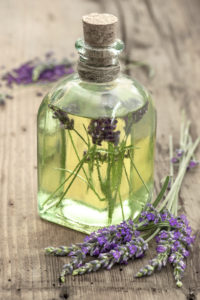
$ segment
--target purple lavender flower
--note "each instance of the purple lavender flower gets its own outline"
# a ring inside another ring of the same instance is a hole
[[[47,254],[52,254],[60,256],[69,255],[72,259],[70,263],[64,265],[61,275],[61,280],[63,283],[65,275],[70,274],[77,275],[96,271],[102,268],[111,269],[115,263],[126,264],[130,258],[138,258],[143,257],[148,245],[139,235],[139,230],[144,226],[152,225],[155,221],[152,215],[157,217],[162,224],[166,225],[166,229],[161,230],[159,234],[155,237],[157,244],[156,250],[157,252],[157,256],[148,262],[150,263],[140,270],[136,275],[136,277],[141,277],[147,275],[151,275],[156,269],[159,270],[167,264],[168,262],[172,264],[174,271],[174,276],[177,286],[183,286],[181,281],[186,265],[184,260],[189,254],[188,250],[196,237],[192,236],[191,228],[185,215],[175,217],[165,209],[164,209],[160,215],[153,206],[148,203],[145,209],[141,214],[143,221],[150,219],[146,225],[142,225],[134,224],[132,220],[124,221],[118,225],[113,225],[109,227],[102,228],[86,237],[83,243],[66,247],[62,246],[58,248],[50,247],[46,249]],[[94,256],[98,258],[85,264],[86,255]]]
[[[123,245],[126,245],[128,253],[132,256],[138,257],[138,258],[142,256],[147,248],[147,245],[142,238],[141,240],[139,231],[136,231],[136,227],[132,220],[124,221],[121,224],[99,229],[98,231],[92,233],[88,236],[86,236],[83,243],[78,244],[67,247],[62,246],[57,248],[51,247],[46,248],[46,253],[61,256],[70,256],[73,260],[68,264],[64,265],[61,276],[61,281],[63,281],[66,274],[71,274],[74,269],[81,267],[86,256],[86,255],[95,256],[99,258],[104,254],[112,253],[112,260],[107,263],[104,267],[111,268],[113,264],[117,263],[117,262],[126,264],[130,256],[125,254],[119,259],[119,252],[121,256],[123,252],[122,249]],[[93,267],[98,269],[96,263],[94,266],[92,262]],[[135,239],[131,240],[134,236],[135,231],[136,233]],[[141,248],[140,244],[144,244]]]
[[[9,72],[4,75],[2,79],[6,81],[7,86],[12,87],[13,83],[18,85],[23,84],[25,85],[36,82],[50,82],[58,80],[60,77],[73,73],[74,71],[69,63],[67,65],[65,62],[61,63],[56,63],[52,56],[46,56],[46,60],[44,62],[37,60],[29,61],[16,68]]]
[[[165,239],[169,237],[169,235],[166,231],[162,230],[162,231],[159,236],[160,236],[161,239]]]
[[[143,211],[140,215],[141,217],[139,218],[139,222],[143,222],[145,221],[144,227],[145,226],[147,226],[150,222],[154,222],[152,223],[157,224],[160,220],[161,222],[161,216],[160,214],[151,203],[147,203],[146,206],[145,206]]]
[[[176,149],[176,153],[178,157],[182,157],[184,153],[184,150],[182,149]]]
[[[66,68],[66,66],[62,64],[57,64],[59,65],[47,66],[46,65],[46,69],[41,72],[37,80],[35,81],[47,81],[52,82],[57,80],[65,75],[67,75],[73,73],[73,69],[71,68]]]
[[[87,273],[94,272],[102,268],[111,269],[113,265],[117,263],[121,263],[126,264],[129,259],[139,258],[147,249],[148,248],[147,244],[143,239],[139,237],[140,238],[136,238],[129,242],[123,245],[119,245],[116,249],[106,253],[101,253],[98,257],[98,259],[89,262],[74,270],[73,271],[72,275],[81,275]],[[62,282],[64,278],[62,276]]]
[[[183,223],[187,226],[189,225],[189,223],[186,216],[183,214],[181,214],[179,218],[180,219],[181,219]]]
[[[178,224],[178,223],[177,219],[172,217],[172,218],[169,219],[169,224],[172,226],[177,226]]]
[[[140,232],[137,230],[134,231],[134,236],[137,237],[140,235]]]
[[[160,270],[164,266],[166,265],[167,261],[173,265],[174,271],[174,277],[176,281],[177,286],[179,287],[183,286],[181,281],[186,265],[184,261],[184,258],[189,256],[189,252],[188,250],[191,245],[196,237],[192,236],[191,228],[185,215],[180,215],[182,216],[176,218],[169,213],[165,209],[165,222],[169,220],[169,225],[171,226],[170,230],[166,231],[167,230],[162,230],[155,238],[158,245],[156,249],[158,255],[150,261],[148,265],[141,269],[136,275],[136,277],[141,277],[147,275],[151,275],[156,269]],[[161,216],[162,219],[162,213]]]
[[[136,231],[136,236],[135,233],[135,226],[131,220],[127,221],[123,221],[121,224],[117,225],[112,225],[112,226],[100,229],[96,232],[92,233],[90,236],[86,236],[84,240],[85,243],[90,244],[94,244],[99,249],[100,253],[108,252],[109,250],[114,249],[120,244],[123,244],[130,241],[134,235],[137,237],[140,235],[139,231]]]
[[[124,221],[118,225],[112,225],[109,227],[102,228],[97,231],[92,233],[84,238],[84,242],[76,245],[72,245],[68,247],[61,246],[57,248],[51,247],[46,248],[46,253],[51,254],[57,255],[61,256],[68,255],[76,255],[76,251],[81,250],[85,254],[89,254],[92,256],[96,256],[100,254],[100,253],[104,253],[116,248],[120,245],[124,244],[130,241],[134,236],[139,239],[140,232],[135,230],[136,227],[131,219],[127,221]]]
[[[157,268],[157,270],[161,270],[162,267],[166,266],[167,262],[168,254],[168,247],[162,247],[162,249],[160,248],[158,252],[159,253],[156,257],[149,261],[149,263],[144,267],[139,270],[140,271],[136,273],[135,277],[137,277],[150,276]],[[161,252],[159,251],[162,250]]]
[[[190,160],[188,167],[188,169],[192,169],[196,167],[199,163],[198,161],[194,160]]]
[[[88,247],[84,246],[82,246],[81,249],[84,254],[87,254],[89,251]]]
[[[181,282],[185,268],[186,268],[186,264],[184,263],[183,258],[184,258],[180,251],[176,251],[178,252],[175,252],[175,259],[169,262],[173,265],[174,270],[173,274],[176,281],[176,285],[179,287],[183,286],[182,285],[182,282]]]
[[[181,237],[181,232],[179,231],[174,231],[174,239],[177,240]]]
[[[100,246],[104,245],[107,240],[105,236],[100,236],[98,237],[97,238],[98,243]]]
[[[173,157],[171,160],[172,163],[175,164],[179,162],[179,159],[177,157]]]
[[[147,213],[146,216],[147,220],[150,221],[154,221],[155,219],[155,215],[152,213]]]
[[[178,264],[179,264],[180,267],[184,270],[186,267],[186,265],[181,259]]]
[[[129,245],[131,246],[127,246],[129,247],[129,251],[131,255],[134,255],[135,254],[137,250],[137,246],[135,245]]]
[[[169,257],[168,261],[171,263],[173,263],[173,261],[174,261],[176,257],[175,253],[172,253]]]
[[[184,240],[189,247],[192,243],[194,243],[195,237],[196,236],[186,236]]]
[[[83,262],[86,256],[81,250],[77,250],[79,251],[76,251],[76,255],[71,255],[72,259],[70,263],[64,265],[61,272],[60,279],[61,282],[64,282],[64,279],[67,274],[72,274],[73,270],[77,268],[80,268],[83,264]]]
[[[162,213],[161,216],[161,220],[164,221],[167,219],[168,214],[165,212],[166,213]]]
[[[171,162],[174,164],[177,164],[178,165],[181,161],[184,154],[184,150],[182,149],[176,149],[176,154],[173,158],[172,156]],[[193,159],[191,159],[187,167],[187,171],[188,170],[195,168],[199,163],[199,162]]]
[[[166,251],[167,248],[161,245],[159,245],[156,249],[156,250],[158,253],[162,253]]]
[[[181,246],[180,242],[176,240],[172,243],[174,244],[171,246],[171,250],[172,252],[176,252]]]
[[[115,131],[117,122],[118,122],[116,119],[104,118],[100,119],[96,119],[92,120],[91,121],[88,127],[88,133],[91,135],[93,143],[99,145],[104,141],[110,142],[117,146],[119,142],[120,132],[121,131]]]
[[[182,253],[184,257],[188,257],[189,255],[189,251],[183,248],[182,251]]]
[[[116,262],[118,262],[121,256],[120,252],[116,250],[114,251],[113,252],[113,257],[115,258]]]

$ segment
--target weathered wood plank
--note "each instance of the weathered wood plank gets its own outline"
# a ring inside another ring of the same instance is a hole
[[[80,20],[82,15],[93,11],[114,13],[121,19],[120,34],[127,44],[126,53],[129,58],[147,61],[156,69],[156,76],[150,81],[142,70],[135,68],[131,73],[152,91],[158,110],[158,132],[156,178],[156,186],[158,187],[160,178],[166,174],[168,166],[167,155],[169,133],[173,132],[177,141],[180,121],[180,110],[184,107],[193,123],[193,133],[196,137],[200,130],[199,112],[200,108],[199,98],[200,48],[198,41],[200,29],[199,20],[200,6],[198,0],[170,0],[166,1],[156,0],[93,1],[87,0],[61,1],[27,1],[8,0],[0,2],[0,18],[2,22],[0,29],[1,63],[10,68],[34,57],[53,49],[58,57],[69,56],[73,50],[74,40],[82,35]],[[45,257],[42,249],[51,243],[56,245],[80,241],[83,235],[59,226],[43,221],[37,216],[36,183],[36,113],[41,100],[35,95],[38,90],[45,92],[49,87],[16,87],[13,92],[14,99],[8,102],[5,108],[0,109],[0,154],[1,236],[0,272],[1,276],[1,299],[35,299],[39,300],[72,299],[138,299],[200,299],[200,281],[199,232],[194,250],[189,260],[182,290],[176,290],[170,268],[148,278],[137,280],[133,277],[134,272],[140,268],[144,262],[138,260],[121,269],[117,267],[109,272],[104,271],[81,277],[67,277],[65,287],[60,287],[57,279],[64,259]],[[199,169],[193,174],[189,174],[181,193],[181,204],[188,215],[194,230],[198,230],[200,225],[199,212],[200,203],[199,178]],[[150,253],[144,260],[145,262],[154,254]]]

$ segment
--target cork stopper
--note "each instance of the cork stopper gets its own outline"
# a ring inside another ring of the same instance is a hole
[[[118,18],[113,15],[109,14],[108,14],[91,13],[91,14],[83,16],[82,21],[83,21],[83,25],[84,39],[86,43],[93,47],[106,47],[114,43],[116,38],[117,28]]]

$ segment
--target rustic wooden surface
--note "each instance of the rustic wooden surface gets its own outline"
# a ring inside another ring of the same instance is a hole
[[[41,220],[37,213],[36,136],[36,116],[41,99],[35,95],[39,91],[45,93],[48,87],[15,87],[12,92],[14,99],[8,100],[5,107],[0,108],[0,199],[1,203],[0,218],[1,234],[0,243],[1,247],[0,258],[0,300],[35,299],[40,300],[71,299],[75,300],[98,299],[156,299],[200,299],[200,256],[199,252],[200,228],[199,208],[200,209],[199,169],[187,175],[181,194],[182,210],[186,212],[197,237],[195,247],[189,259],[182,289],[176,289],[171,271],[169,267],[149,278],[135,279],[132,275],[152,256],[151,252],[143,261],[139,260],[121,268],[117,267],[110,271],[102,271],[94,274],[77,277],[67,277],[65,286],[60,286],[58,276],[65,259],[44,256],[43,248],[49,245],[69,244],[80,241],[83,235],[68,229]],[[4,65],[9,69],[37,56],[41,57],[46,51],[53,50],[57,57],[69,57],[74,50],[74,41],[83,34],[80,21],[82,15],[91,12],[106,12],[116,14],[120,20],[120,35],[126,44],[126,53],[129,58],[146,61],[152,65],[157,75],[150,81],[143,69],[134,68],[131,73],[152,91],[158,109],[158,123],[156,169],[156,185],[168,170],[167,151],[169,133],[173,133],[176,141],[178,140],[181,108],[185,108],[187,113],[193,123],[192,130],[195,138],[200,131],[200,103],[199,99],[200,93],[200,46],[199,42],[200,26],[200,2],[196,0],[111,0],[96,1],[88,0],[42,0],[0,0],[0,65]]]

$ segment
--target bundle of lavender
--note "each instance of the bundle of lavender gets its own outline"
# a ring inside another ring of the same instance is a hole
[[[136,277],[148,276],[159,270],[168,263],[172,265],[175,280],[178,287],[182,286],[182,278],[186,267],[185,260],[189,255],[189,251],[196,237],[192,234],[192,230],[185,215],[177,215],[179,192],[186,172],[198,164],[194,157],[194,153],[200,141],[200,137],[193,142],[189,132],[190,122],[183,117],[180,136],[180,144],[174,155],[172,139],[171,135],[169,141],[170,159],[170,176],[167,176],[159,194],[155,200],[145,206],[137,220],[127,220],[118,225],[114,225],[101,229],[85,237],[83,242],[71,246],[49,247],[45,249],[46,253],[58,256],[68,256],[72,259],[69,263],[64,265],[60,277],[61,282],[64,282],[66,274],[79,275],[96,271],[104,268],[109,270],[116,264],[127,264],[128,260],[132,260],[136,258],[142,258],[147,250],[149,242],[155,238],[157,245],[156,249],[157,253],[156,257],[150,260],[149,263],[136,273]],[[88,261],[87,256],[94,257],[96,259]],[[176,178],[173,174],[176,173]]]

